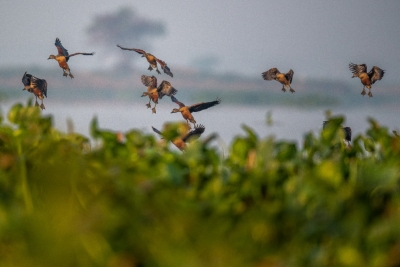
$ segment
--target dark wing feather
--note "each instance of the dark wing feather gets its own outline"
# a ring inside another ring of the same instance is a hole
[[[145,54],[145,51],[140,49],[130,48],[126,48],[122,47],[119,45],[116,46],[120,48],[123,50],[135,51],[136,52],[140,54]]]
[[[45,97],[47,97],[47,84],[46,80],[38,78],[34,76],[32,76],[31,81],[31,85],[33,88],[37,88],[42,92]]]
[[[59,39],[60,38],[56,38],[55,45],[56,46],[58,51],[58,55],[62,55],[66,57],[70,56],[69,55],[68,50],[64,48]]]
[[[377,80],[381,80],[384,75],[385,71],[376,66],[373,66],[373,67],[369,73],[368,74],[371,80],[371,84],[374,84]]]
[[[176,94],[178,90],[171,86],[170,82],[163,80],[161,84],[159,86],[157,90],[159,95],[160,100],[164,95],[171,96]]]
[[[294,72],[291,68],[288,73],[285,74],[286,79],[290,82],[288,83],[292,83],[293,76],[294,74]]]
[[[199,125],[193,130],[187,133],[182,139],[185,143],[189,141],[192,141],[198,139],[205,130],[205,127],[203,125]]]
[[[158,130],[152,126],[153,131],[161,136],[163,136],[163,134]]]
[[[202,110],[207,109],[220,103],[221,100],[217,98],[215,101],[208,102],[204,102],[196,104],[193,105],[189,107],[189,111],[192,113],[193,112],[197,112]]]
[[[345,127],[341,129],[345,130],[344,131],[345,136],[345,140],[350,142],[351,141],[352,131],[350,127]]]
[[[171,96],[172,103],[173,102],[174,102],[180,106],[178,107],[182,107],[181,108],[186,106],[181,102],[177,100],[174,96]]]
[[[276,68],[272,68],[267,71],[262,73],[262,78],[263,76],[264,80],[272,80],[276,79],[276,75],[280,73],[278,69]]]
[[[170,76],[173,77],[173,73],[171,72],[169,68],[165,62],[161,60],[156,57],[155,58],[155,59],[160,65],[164,72],[165,73]]]
[[[77,53],[70,54],[67,58],[68,59],[70,57],[77,55],[94,55],[95,53],[96,52],[86,53],[77,52]]]
[[[25,86],[29,86],[31,83],[31,79],[32,75],[31,74],[27,74],[27,72],[25,72],[23,78],[22,77],[22,81],[24,85]]]
[[[359,73],[367,72],[367,68],[366,64],[356,64],[350,63],[349,66],[349,68],[354,75],[355,76],[357,77]]]
[[[141,76],[141,80],[143,84],[143,85],[147,86],[151,86],[153,88],[157,87],[157,78],[154,76],[149,76],[143,75]]]

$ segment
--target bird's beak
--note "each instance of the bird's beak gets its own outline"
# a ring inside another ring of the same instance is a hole
[[[174,113],[174,111],[170,112],[173,113]]]
[[[22,90],[26,90],[24,87]]]

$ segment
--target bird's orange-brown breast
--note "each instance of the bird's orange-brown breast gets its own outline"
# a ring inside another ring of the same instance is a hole
[[[362,73],[358,75],[360,76],[359,77],[360,79],[362,84],[368,87],[372,86],[371,85],[371,81],[367,73]]]
[[[178,149],[182,151],[186,148],[186,143],[180,138],[178,138],[172,141],[172,142]]]
[[[276,75],[276,80],[282,84],[287,85],[289,85],[289,83],[286,78],[284,74],[282,73],[280,73]]]
[[[154,88],[148,87],[149,96],[153,101],[154,103],[158,103],[158,99],[159,97],[158,93],[157,88]]]
[[[59,64],[60,67],[64,69],[68,69],[69,68],[67,62],[66,63],[66,58],[63,56],[56,56],[56,59]]]
[[[33,92],[34,95],[38,97],[38,98],[42,100],[43,98],[44,100],[44,98],[43,94],[41,90],[37,88],[33,88],[32,92]]]
[[[147,54],[146,57],[147,61],[153,66],[155,66],[157,64],[154,56],[150,54]]]
[[[183,107],[179,109],[181,113],[184,118],[191,121],[191,120],[195,120],[194,119],[188,108],[189,107],[184,106],[186,107]]]

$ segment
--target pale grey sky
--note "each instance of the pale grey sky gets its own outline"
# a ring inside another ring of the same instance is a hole
[[[29,66],[33,64],[46,67],[55,66],[55,62],[46,60],[50,54],[57,53],[53,42],[57,36],[70,52],[97,51],[101,50],[88,42],[86,31],[96,14],[116,11],[123,6],[130,6],[139,14],[165,23],[166,34],[155,40],[151,53],[166,61],[172,70],[177,66],[188,66],[196,59],[203,57],[219,58],[216,70],[225,72],[230,71],[256,76],[272,67],[277,67],[282,71],[293,69],[296,77],[311,78],[350,78],[351,74],[347,67],[349,62],[366,63],[368,67],[376,65],[387,71],[385,77],[381,82],[400,84],[400,14],[400,1],[341,0],[337,1],[304,0],[300,1],[276,1],[202,0],[134,1],[116,0],[112,1],[80,0],[59,1],[51,0],[34,1],[30,0],[2,0],[0,4],[1,11],[0,22],[0,66]],[[97,53],[93,58],[79,57],[74,58],[73,69],[86,69],[105,68],[110,64],[102,60],[105,56],[104,51]],[[135,43],[121,44],[130,47],[135,47]],[[132,52],[132,57],[139,56]]]

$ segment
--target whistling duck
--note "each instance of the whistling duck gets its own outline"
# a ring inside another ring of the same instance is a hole
[[[180,108],[174,108],[171,113],[175,113],[180,112],[185,120],[186,120],[188,125],[189,125],[189,121],[193,123],[195,127],[196,122],[192,114],[190,113],[195,112],[197,112],[211,107],[216,105],[220,103],[221,100],[217,98],[215,101],[198,103],[190,106],[186,106],[181,102],[177,100],[174,96],[171,96],[171,100],[180,106],[178,107]]]
[[[157,88],[157,78],[154,76],[150,76],[142,75],[141,79],[142,83],[146,86],[148,86],[147,91],[148,92],[143,92],[142,97],[147,96],[149,97],[149,103],[145,105],[149,108],[151,107],[150,101],[154,101],[155,105],[152,109],[152,113],[156,113],[156,106],[158,103],[158,99],[162,99],[163,96],[168,95],[166,96],[171,96],[176,94],[178,90],[171,86],[170,82],[163,80],[159,86]]]
[[[88,53],[80,53],[80,52],[72,54],[69,54],[67,49],[64,48],[59,39],[60,38],[56,38],[55,45],[57,47],[58,53],[55,57],[55,55],[50,55],[48,59],[55,59],[63,70],[63,76],[68,76],[68,74],[71,78],[75,78],[74,77],[70,71],[69,67],[67,63],[70,57],[77,55],[94,55],[95,53],[96,52]]]
[[[199,125],[192,130],[187,133],[182,137],[178,137],[171,141],[179,150],[183,151],[185,150],[187,146],[186,143],[190,142],[199,138],[201,134],[205,131],[205,127],[203,125]],[[160,131],[153,127],[152,126],[153,131],[162,136],[164,135],[160,132]]]
[[[22,79],[22,84],[23,82],[24,86],[23,90],[26,90],[34,94],[36,98],[36,101],[35,106],[39,106],[37,99],[38,97],[41,101],[41,103],[40,107],[42,110],[45,109],[43,102],[44,97],[47,97],[47,84],[46,80],[42,79],[40,79],[30,74],[26,74],[28,73],[26,71]]]
[[[291,68],[288,73],[284,74],[285,73],[280,73],[278,69],[276,68],[272,68],[267,71],[262,73],[262,78],[263,76],[264,80],[275,80],[281,83],[283,87],[282,86],[282,91],[285,92],[286,92],[285,86],[286,87],[290,88],[290,92],[294,93],[295,91],[291,86],[291,84],[294,72]]]
[[[145,57],[149,64],[150,64],[148,70],[153,70],[153,68],[156,69],[157,73],[161,74],[161,72],[159,71],[157,63],[160,64],[160,65],[164,72],[165,73],[170,76],[173,77],[173,73],[171,72],[169,68],[165,62],[159,59],[153,55],[149,53],[146,53],[144,50],[132,48],[126,48],[122,47],[119,45],[116,46],[120,48],[123,50],[127,50],[134,51],[140,54],[142,54],[142,57]]]
[[[344,133],[345,137],[344,139],[345,139],[347,145],[350,146],[351,146],[352,132],[351,128],[349,127],[341,127]],[[323,129],[325,129],[326,128],[329,121],[323,121]]]
[[[352,78],[357,77],[359,77],[363,85],[363,89],[361,93],[363,96],[366,94],[365,87],[369,89],[368,96],[371,97],[373,96],[371,92],[371,85],[375,83],[377,80],[381,80],[383,78],[385,71],[376,66],[373,66],[371,70],[367,73],[367,68],[366,64],[362,64],[356,65],[358,64],[349,63],[349,68],[353,74]]]

